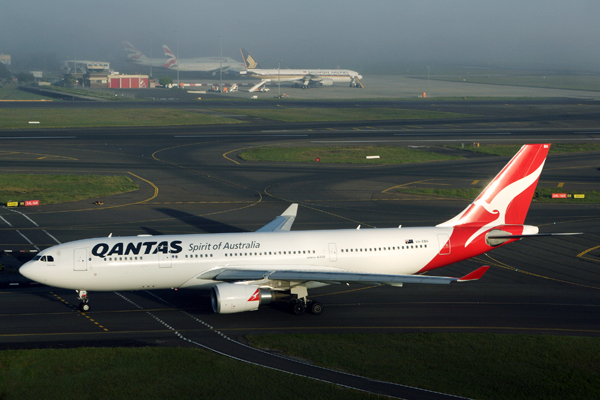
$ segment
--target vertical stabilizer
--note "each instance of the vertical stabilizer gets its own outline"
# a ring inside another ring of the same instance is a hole
[[[139,50],[133,46],[130,42],[124,41],[122,41],[122,44],[127,54],[127,61],[130,62],[136,62],[138,63],[143,62],[147,62],[148,58]]]
[[[167,59],[167,62],[163,65],[161,65],[165,68],[172,68],[176,66],[177,64],[177,59],[173,52],[169,49],[167,45],[163,45],[163,50],[165,55]]]
[[[246,69],[262,69],[262,68],[245,49],[241,48],[240,50],[243,58]]]
[[[551,144],[529,144],[523,146],[520,150],[469,206],[459,214],[450,220],[438,225],[439,227],[462,226],[481,227],[480,232],[497,225],[511,224],[520,225],[524,223],[532,198]]]

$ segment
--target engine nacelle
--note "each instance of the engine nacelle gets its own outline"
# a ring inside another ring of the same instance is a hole
[[[334,82],[333,79],[329,78],[323,78],[320,82],[321,85],[324,86],[332,86]]]
[[[213,311],[220,314],[226,314],[257,310],[260,305],[269,304],[272,299],[272,291],[253,285],[222,283],[214,286],[211,291],[211,300]]]

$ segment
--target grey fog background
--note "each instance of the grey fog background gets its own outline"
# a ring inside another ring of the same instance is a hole
[[[151,0],[53,0],[22,0],[3,3],[0,9],[0,53],[12,55],[14,64],[34,54],[51,54],[61,61],[75,56],[79,59],[109,61],[118,67],[126,58],[120,41],[128,40],[150,57],[163,57],[161,44],[167,44],[175,53],[178,34],[180,58],[219,55],[219,35],[223,35],[223,54],[241,60],[239,48],[244,47],[265,67],[277,67],[277,60],[283,60],[282,67],[297,68],[345,68],[367,72],[406,72],[406,68],[422,65],[491,66],[598,71],[600,67],[600,52],[597,48],[600,35],[600,0],[492,1],[456,0],[439,1],[423,0],[418,1],[310,0],[299,1],[239,0],[202,1],[184,0],[161,1]]]

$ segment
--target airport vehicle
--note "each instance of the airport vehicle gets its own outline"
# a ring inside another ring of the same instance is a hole
[[[127,62],[135,63],[141,65],[146,66],[159,67],[163,67],[168,60],[165,58],[150,58],[146,56],[139,50],[129,42],[123,40],[122,44],[124,48],[127,53]]]
[[[185,71],[204,72],[216,74],[221,69],[224,71],[241,71],[245,69],[245,65],[244,64],[229,57],[203,57],[184,59],[178,59],[166,44],[162,46],[167,60],[163,67],[171,69],[179,69],[179,71]],[[177,65],[179,62],[179,68]]]
[[[362,77],[358,72],[350,70],[342,69],[265,69],[261,68],[251,55],[244,49],[240,49],[245,64],[246,70],[239,73],[252,78],[261,79],[261,82],[248,91],[252,92],[258,90],[267,83],[274,82],[292,83],[292,87],[299,87],[305,89],[318,86],[331,86],[335,83],[348,83],[350,87],[365,88],[361,81]]]
[[[213,310],[223,314],[257,310],[260,304],[287,299],[293,312],[299,314],[309,311],[319,315],[323,310],[323,304],[308,299],[308,289],[335,283],[375,283],[401,287],[405,283],[447,284],[480,279],[489,267],[484,266],[460,278],[420,275],[428,271],[470,258],[523,238],[555,233],[539,234],[537,226],[523,225],[549,149],[550,144],[528,144],[523,147],[470,205],[452,219],[432,227],[327,230],[291,231],[299,204],[293,204],[271,222],[252,233],[235,233],[93,238],[66,243],[46,249],[19,269],[22,275],[43,284],[77,290],[81,311],[90,309],[87,291],[143,290],[178,288],[210,289]]]

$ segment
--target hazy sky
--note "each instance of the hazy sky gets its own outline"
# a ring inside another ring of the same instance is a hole
[[[452,64],[462,65],[600,69],[600,51],[595,47],[600,35],[600,0],[513,0],[493,1],[471,0],[394,0],[306,0],[302,1],[272,0],[222,0],[216,1],[184,0],[159,1],[151,0],[52,0],[19,0],[2,4],[0,15],[0,53],[16,55],[42,51],[56,54],[60,60],[72,57],[77,47],[77,58],[113,62],[124,60],[125,54],[121,45],[122,40],[130,41],[147,55],[162,56],[161,44],[168,44],[174,52],[178,34],[180,58],[219,55],[219,35],[223,35],[223,54],[241,60],[239,48],[244,47],[265,67],[276,67],[278,58],[283,60],[282,67],[300,68],[315,67],[331,68],[339,66],[359,71],[384,66],[405,70],[407,66]]]

